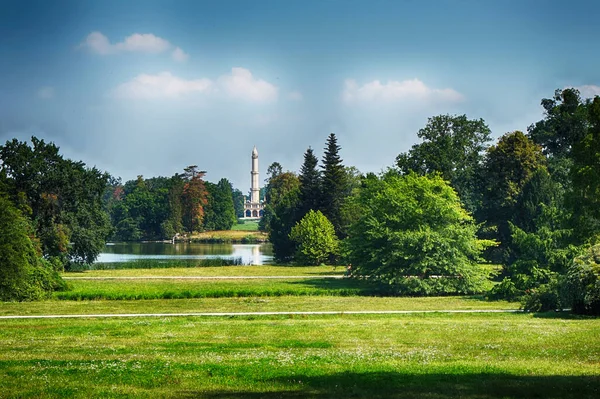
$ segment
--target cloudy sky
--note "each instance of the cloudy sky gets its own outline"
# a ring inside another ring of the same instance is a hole
[[[417,142],[416,134],[430,116],[447,113],[485,119],[496,137],[508,131],[521,130],[541,118],[540,99],[551,96],[556,88],[579,87],[586,96],[600,93],[600,53],[598,49],[598,2],[541,0],[365,1],[251,0],[241,1],[99,1],[0,1],[0,143],[15,137],[24,140],[34,135],[56,143],[67,157],[93,165],[125,180],[138,176],[170,176],[192,163],[207,171],[208,181],[226,177],[245,192],[250,186],[250,156],[253,145],[259,148],[262,178],[269,163],[278,161],[287,169],[297,171],[308,145],[321,157],[327,135],[333,131],[338,137],[344,163],[374,173],[392,164],[396,155]]]

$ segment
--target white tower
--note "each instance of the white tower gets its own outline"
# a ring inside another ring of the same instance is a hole
[[[252,152],[252,158],[251,181],[251,203],[259,203],[260,201],[259,177],[258,156],[258,152],[255,145]]]
[[[259,172],[258,157],[258,151],[254,145],[252,152],[251,184],[251,191],[250,200],[245,202],[244,207],[244,219],[256,219],[261,218],[263,214],[264,204],[260,202]]]

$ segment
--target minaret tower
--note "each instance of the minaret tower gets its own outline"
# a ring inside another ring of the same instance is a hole
[[[251,202],[256,204],[260,203],[260,199],[259,192],[260,192],[259,185],[259,177],[258,156],[258,152],[255,145],[252,152],[252,158],[251,181]]]
[[[252,151],[251,185],[251,191],[250,200],[247,200],[244,205],[244,214],[243,219],[258,219],[263,216],[264,204],[260,200],[259,174],[258,153],[255,145]]]

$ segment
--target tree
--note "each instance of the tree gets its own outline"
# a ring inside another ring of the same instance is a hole
[[[558,182],[561,195],[570,189],[572,176],[569,174],[573,163],[572,152],[576,144],[586,136],[589,126],[588,115],[588,104],[581,99],[579,91],[573,88],[568,88],[563,90],[557,89],[552,99],[542,99],[541,104],[544,109],[544,118],[528,127],[528,136],[537,144],[541,145],[544,153],[547,157],[549,171],[554,181]]]
[[[203,224],[204,212],[204,208],[207,204],[208,193],[205,186],[203,179],[206,171],[199,171],[195,164],[184,169],[184,174],[183,178],[185,182],[182,194],[182,218],[184,229],[189,233],[196,231],[201,231]]]
[[[337,236],[341,237],[341,227],[342,223],[341,216],[341,207],[346,194],[347,185],[345,168],[339,155],[339,151],[341,148],[337,143],[337,139],[334,133],[331,133],[328,138],[322,162],[322,170],[323,168],[322,180],[321,211],[334,226]]]
[[[307,214],[310,210],[318,210],[321,204],[321,174],[317,167],[318,161],[313,152],[312,148],[309,147],[304,155],[304,161],[300,171],[299,179],[300,183],[300,215],[303,216]]]
[[[540,147],[527,138],[522,132],[516,131],[502,136],[496,145],[488,149],[484,163],[483,186],[483,205],[480,220],[486,220],[486,231],[491,232],[493,238],[500,240],[500,248],[504,253],[510,242],[511,233],[509,223],[516,211],[516,205],[524,185],[537,170],[545,167],[545,160]]]
[[[596,96],[588,107],[588,117],[590,124],[589,132],[578,142],[574,144],[573,153],[573,162],[571,172],[573,189],[569,196],[568,201],[570,207],[573,211],[573,225],[577,234],[578,241],[582,243],[596,240],[600,238],[600,96]]]
[[[571,308],[574,313],[596,315],[600,315],[600,245],[595,245],[587,249],[586,253],[574,259],[568,270],[562,286],[563,294],[563,305]]]
[[[269,221],[266,229],[269,234],[269,239],[272,244],[275,258],[280,261],[287,261],[291,259],[295,251],[295,243],[288,238],[292,228],[299,219],[298,215],[300,184],[298,177],[293,172],[285,172],[271,178],[270,177],[267,192],[267,203],[263,220]]]
[[[318,265],[323,263],[337,254],[339,246],[339,241],[336,236],[332,223],[319,211],[309,210],[307,214],[293,227],[288,238],[296,243],[297,248],[295,258],[297,264]]]
[[[233,203],[231,184],[227,179],[223,178],[216,184],[205,182],[208,193],[208,200],[205,211],[204,226],[204,230],[229,230],[237,220],[235,214]]]
[[[32,232],[28,221],[4,194],[0,193],[0,301],[22,301],[43,299],[49,297],[52,291],[67,287],[56,271],[37,253],[36,248],[29,236]]]
[[[243,193],[238,189],[234,189],[232,192],[233,201],[235,212],[236,218],[242,218],[244,215],[244,203],[245,201]]]
[[[103,247],[106,239],[110,233],[110,222],[102,204],[102,200],[109,175],[94,168],[87,168],[84,163],[64,159],[59,153],[59,148],[52,143],[32,137],[32,146],[15,139],[0,147],[0,158],[6,186],[13,202],[30,217],[36,234],[40,239],[44,256],[50,259],[58,267],[68,267],[72,264],[93,262]]]
[[[403,176],[391,171],[380,177],[371,174],[366,177],[359,195],[359,201],[363,211],[359,220],[352,225],[346,245],[354,273],[358,276],[380,282],[394,292],[407,295],[424,295],[481,292],[485,278],[477,262],[482,249],[492,243],[488,241],[478,240],[475,235],[477,228],[471,216],[464,210],[456,193],[443,179],[440,175],[422,176],[412,173]]]
[[[417,135],[423,142],[412,146],[408,153],[401,153],[396,159],[396,165],[402,174],[407,174],[412,171],[421,175],[437,172],[455,188],[465,207],[471,212],[476,212],[481,206],[480,190],[478,188],[478,177],[481,172],[484,152],[489,145],[491,131],[482,119],[476,120],[469,120],[466,115],[455,116],[447,115],[440,115],[428,119],[427,125],[418,131]]]

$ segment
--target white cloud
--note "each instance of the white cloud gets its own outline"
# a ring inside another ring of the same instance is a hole
[[[171,99],[178,98],[191,93],[220,93],[225,97],[253,102],[266,102],[276,100],[278,95],[278,88],[270,83],[253,77],[249,70],[242,68],[233,68],[231,74],[223,75],[214,81],[208,78],[203,78],[188,80],[180,78],[169,72],[164,72],[157,74],[141,74],[117,87],[112,93],[113,97],[129,99]]]
[[[592,98],[596,96],[600,95],[600,86],[592,85],[581,85],[583,86],[573,87],[578,90],[579,90],[580,93],[582,98]]]
[[[219,79],[219,84],[228,95],[234,98],[259,102],[264,102],[276,100],[278,95],[278,88],[270,83],[259,79],[255,79],[252,74],[248,69],[238,67],[232,69],[231,74],[221,76]]]
[[[55,90],[54,88],[49,86],[47,86],[40,88],[37,92],[37,97],[41,99],[50,99],[54,98],[55,94]]]
[[[187,80],[176,77],[169,72],[163,72],[156,75],[143,74],[139,75],[132,80],[117,87],[114,92],[114,96],[119,98],[136,99],[145,99],[178,98],[187,94],[194,93],[205,93],[210,91],[214,83],[209,79],[202,78],[202,79]]]
[[[184,62],[189,58],[189,54],[185,53],[180,47],[177,47],[172,53],[172,58],[176,61],[180,62]]]
[[[387,102],[408,100],[457,102],[463,100],[463,95],[452,89],[433,89],[426,86],[423,82],[418,79],[399,81],[389,81],[383,85],[378,79],[360,86],[355,80],[349,79],[345,81],[342,96],[343,101],[347,103],[368,102],[375,102],[382,101]]]
[[[124,41],[113,45],[116,51],[151,53],[160,53],[169,49],[171,45],[168,41],[152,34],[143,34],[135,33],[130,36],[126,37]]]
[[[303,100],[303,96],[300,92],[296,91],[291,91],[293,92],[288,93],[288,99],[292,101],[301,101]]]
[[[125,52],[133,52],[153,54],[157,54],[165,52],[175,47],[172,54],[173,58],[177,61],[185,61],[189,56],[180,47],[176,47],[167,40],[150,33],[143,34],[135,33],[127,37],[121,42],[111,44],[108,38],[100,32],[96,31],[88,35],[80,47],[86,47],[94,53],[104,55],[115,54]]]

